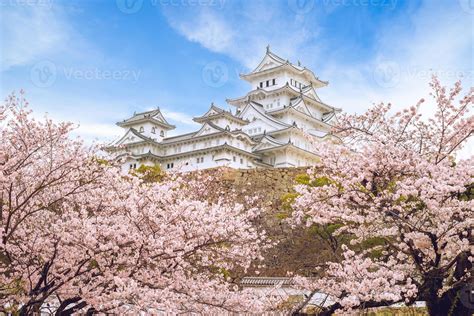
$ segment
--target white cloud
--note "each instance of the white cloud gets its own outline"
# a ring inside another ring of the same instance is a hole
[[[174,111],[167,109],[161,109],[161,111],[164,117],[168,120],[174,123],[177,123],[191,126],[195,127],[200,125],[198,124],[192,120],[194,118],[186,113]]]
[[[196,42],[211,51],[227,55],[238,61],[247,68],[253,68],[260,60],[266,46],[270,44],[275,51],[289,59],[302,58],[302,52],[308,52],[308,41],[316,36],[314,27],[310,30],[303,20],[288,18],[287,13],[288,8],[256,2],[245,2],[245,10],[240,10],[233,7],[231,3],[227,3],[228,12],[214,9],[197,7],[191,16],[184,16],[181,11],[164,11],[171,26],[190,41]],[[311,52],[313,58],[317,51],[315,46]]]
[[[68,44],[70,29],[67,23],[61,17],[59,12],[51,7],[47,6],[18,6],[2,6],[1,19],[2,46],[1,51],[2,56],[1,69],[6,70],[14,66],[28,64],[37,59],[47,55],[52,52],[57,53]]]
[[[336,102],[345,109],[349,111],[360,111],[370,106],[372,102],[378,102],[382,101],[391,102],[397,107],[404,107],[412,105],[419,99],[427,96],[429,89],[428,85],[432,74],[437,74],[445,84],[451,85],[462,77],[466,87],[472,85],[473,80],[472,65],[472,47],[473,43],[472,34],[469,30],[472,26],[472,17],[456,5],[442,8],[432,1],[427,1],[407,18],[403,16],[399,21],[392,21],[380,27],[378,33],[375,53],[371,63],[339,66],[337,60],[332,60],[324,70],[324,77],[328,78],[333,82],[327,90],[327,101],[331,103]],[[404,27],[400,26],[406,20],[410,20],[410,24]]]

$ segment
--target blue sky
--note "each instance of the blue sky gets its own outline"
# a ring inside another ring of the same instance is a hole
[[[4,98],[12,91],[25,90],[35,112],[39,115],[46,112],[55,119],[72,121],[81,124],[78,133],[87,139],[111,140],[122,132],[113,124],[135,112],[159,106],[169,120],[178,126],[178,132],[186,132],[197,128],[190,118],[204,113],[212,102],[226,108],[225,99],[244,95],[249,88],[237,75],[248,71],[260,61],[268,43],[275,53],[294,62],[299,60],[330,85],[318,91],[323,101],[351,112],[361,112],[375,102],[392,101],[396,108],[411,105],[428,93],[428,82],[432,73],[438,74],[446,85],[462,78],[465,88],[473,85],[473,62],[474,4],[472,0],[420,1],[380,0],[301,0],[263,1],[199,0],[69,0],[0,0],[1,20],[1,93]]]

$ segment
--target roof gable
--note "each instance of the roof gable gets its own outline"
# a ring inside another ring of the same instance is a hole
[[[252,72],[253,73],[269,69],[277,67],[282,65],[283,63],[279,61],[272,57],[267,53],[264,57],[260,63]]]
[[[147,112],[136,113],[131,117],[122,121],[117,123],[117,125],[124,127],[132,126],[141,122],[148,121],[160,125],[165,128],[170,129],[174,129],[175,127],[167,122],[165,118],[159,109],[155,109]]]
[[[253,151],[256,151],[269,148],[280,146],[285,144],[279,142],[271,136],[265,135],[260,141],[253,149]]]
[[[299,97],[291,101],[291,106],[298,111],[299,111],[309,116],[313,117],[313,115],[311,111],[310,111],[303,98]]]
[[[131,129],[128,129],[124,136],[123,136],[118,140],[114,143],[114,146],[126,145],[141,142],[150,140],[147,137],[142,135],[134,129],[130,128]]]
[[[262,60],[261,61],[258,65],[251,73],[255,73],[261,71],[277,67],[282,65],[286,63],[286,61],[282,58],[271,52],[269,46],[267,46],[266,53]]]
[[[251,100],[239,114],[239,117],[247,120],[251,122],[256,120],[260,120],[268,125],[272,126],[275,129],[282,128],[290,126],[289,125],[279,121],[275,119],[270,116],[265,114],[265,111],[262,106],[252,101]]]
[[[225,130],[211,123],[207,122],[201,127],[201,129],[195,133],[192,137],[196,137],[206,135],[221,132]]]
[[[151,117],[156,120],[165,124],[169,124],[166,120],[165,118],[159,109],[158,109],[154,111]]]
[[[224,110],[218,107],[213,104],[211,104],[211,106],[209,110],[203,115],[200,117],[206,117],[222,113]]]

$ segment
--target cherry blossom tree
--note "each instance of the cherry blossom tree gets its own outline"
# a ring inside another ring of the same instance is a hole
[[[261,250],[267,247],[263,235],[250,224],[257,212],[253,209],[246,210],[240,205],[219,201],[213,204],[199,199],[207,180],[197,181],[190,185],[178,176],[158,182],[146,181],[137,176],[120,174],[120,169],[112,163],[97,158],[97,148],[86,149],[81,141],[68,138],[73,126],[69,123],[56,124],[47,119],[40,121],[33,119],[23,96],[11,95],[0,110],[0,231],[1,235],[0,256],[0,310],[5,313],[34,314],[45,312],[61,314],[106,312],[129,313],[188,312],[261,311],[268,307],[266,300],[240,288],[230,280],[226,271],[237,268],[247,269],[254,260],[261,258]]]
[[[322,314],[331,314],[336,311],[383,306],[401,302],[411,304],[418,300],[426,301],[430,315],[471,315],[474,305],[469,292],[474,282],[473,270],[474,252],[474,160],[472,156],[465,159],[456,158],[456,154],[474,133],[474,116],[468,114],[474,104],[474,88],[461,97],[461,83],[457,82],[448,92],[434,76],[431,83],[435,112],[432,118],[423,117],[424,100],[410,108],[394,114],[390,113],[390,104],[379,104],[361,115],[341,115],[333,132],[343,140],[342,144],[315,144],[315,151],[322,159],[310,172],[310,184],[297,186],[298,197],[294,204],[294,220],[311,225],[332,225],[337,228],[333,236],[350,236],[350,242],[342,246],[342,256],[338,262],[329,262],[315,288],[332,296],[337,301]]]

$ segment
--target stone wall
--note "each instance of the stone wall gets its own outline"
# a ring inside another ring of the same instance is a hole
[[[296,183],[296,177],[306,174],[307,168],[250,169],[215,168],[205,170],[200,172],[211,176],[215,179],[208,191],[213,193],[208,198],[212,200],[222,196],[234,196],[237,202],[244,203],[246,197],[257,196],[259,205],[264,211],[254,224],[260,229],[264,229],[272,240],[278,241],[278,245],[265,254],[265,268],[259,270],[260,276],[286,276],[288,271],[309,276],[316,276],[317,272],[314,268],[321,263],[327,261],[332,254],[329,248],[317,235],[314,231],[305,227],[291,228],[286,219],[291,211],[288,207],[287,201],[294,192],[293,188]],[[255,275],[255,270],[250,273]]]

